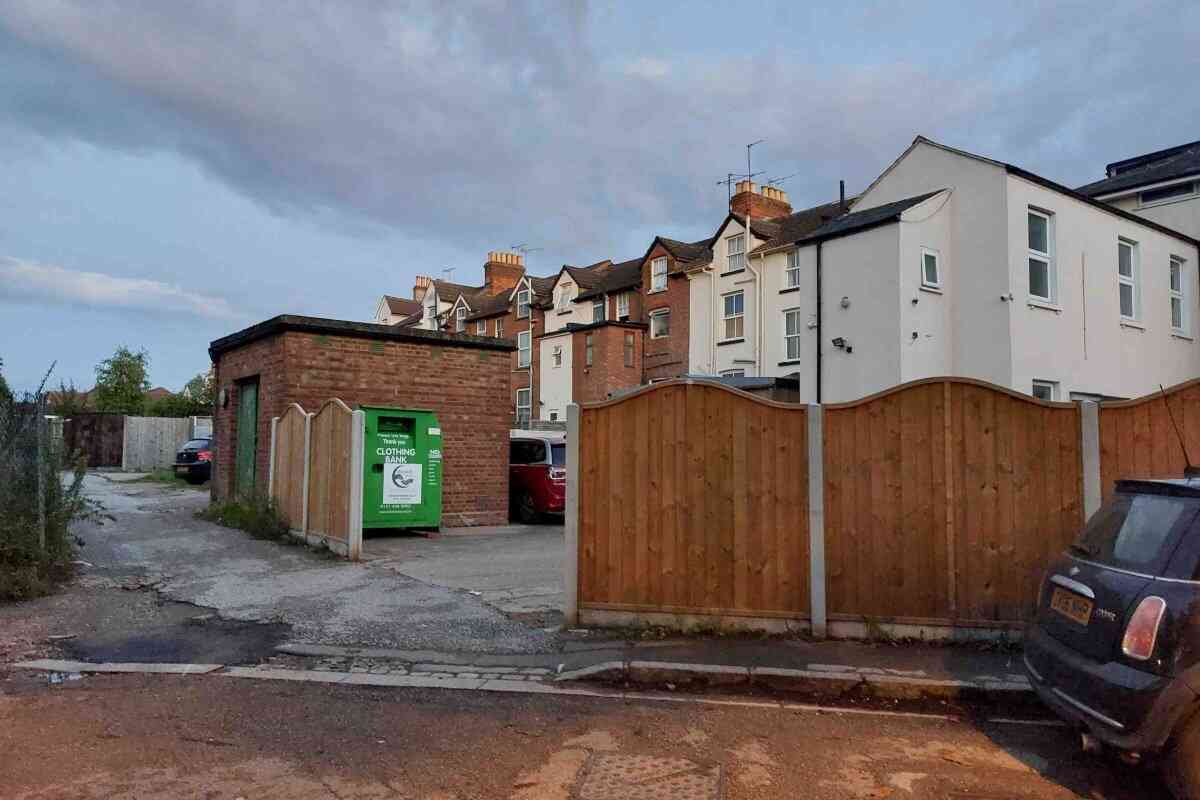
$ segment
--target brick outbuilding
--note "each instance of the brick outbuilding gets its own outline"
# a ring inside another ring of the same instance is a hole
[[[214,419],[212,498],[220,500],[234,496],[236,486],[252,483],[257,491],[266,491],[272,421],[293,401],[312,413],[333,396],[352,406],[379,405],[434,410],[443,430],[443,524],[447,526],[503,524],[508,518],[508,433],[511,416],[509,390],[513,345],[506,340],[393,326],[286,315],[273,318],[212,342],[209,350],[215,370],[218,401]],[[254,419],[253,458],[247,453],[238,464],[239,421],[250,416]],[[257,414],[239,414],[240,398],[250,398],[257,395]]]

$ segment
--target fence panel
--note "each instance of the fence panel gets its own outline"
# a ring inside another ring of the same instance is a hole
[[[306,438],[308,415],[298,404],[290,403],[277,421],[275,431],[274,462],[271,473],[271,490],[281,513],[293,530],[303,530],[307,447]]]
[[[1127,401],[1101,403],[1099,409],[1102,493],[1105,501],[1111,496],[1114,483],[1118,478],[1141,477],[1181,477],[1187,463],[1179,439],[1181,434],[1192,457],[1200,460],[1200,378],[1168,388],[1165,392]],[[1179,429],[1179,435],[1171,421],[1172,414]]]
[[[308,520],[309,532],[335,540],[349,546],[349,512],[351,500],[351,460],[353,411],[338,398],[326,402],[311,420],[309,508]]]
[[[74,458],[80,457],[86,460],[86,466],[90,468],[105,467],[120,467],[122,463],[122,452],[124,433],[124,415],[118,414],[97,412],[78,413],[64,420],[63,430],[65,451]]]
[[[1082,518],[1081,462],[1078,407],[1063,403],[1046,403],[994,386],[963,379],[936,379],[911,383],[859,401],[825,406],[826,544],[830,618],[873,618],[897,622],[974,624],[1017,623],[1027,615],[1045,562],[1072,539]]]
[[[129,416],[125,418],[122,453],[122,469],[126,471],[149,471],[169,467],[174,463],[176,453],[191,436],[191,418],[142,417]]]
[[[669,613],[804,617],[809,611],[807,431],[806,407],[768,401],[711,383],[672,381],[580,410],[579,603],[581,608]]]

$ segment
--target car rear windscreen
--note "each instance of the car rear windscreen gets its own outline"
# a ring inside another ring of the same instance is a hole
[[[1160,575],[1178,542],[1180,534],[1190,525],[1200,507],[1200,500],[1155,494],[1118,494],[1095,514],[1076,543],[1071,546],[1072,554],[1094,562],[1146,574]]]
[[[186,442],[181,449],[199,450],[208,449],[210,443],[210,439],[194,439]]]
[[[566,444],[551,444],[551,453],[552,459],[551,463],[555,466],[566,466]]]

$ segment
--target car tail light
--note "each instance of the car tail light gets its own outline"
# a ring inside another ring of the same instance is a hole
[[[211,461],[211,450],[202,450],[197,453],[197,460],[202,462],[206,462]]]
[[[1122,644],[1122,652],[1128,657],[1140,660],[1149,660],[1154,651],[1159,627],[1166,605],[1162,597],[1148,596],[1141,601],[1128,622]]]
[[[566,476],[566,471],[564,468],[552,467],[549,471],[549,477],[553,480],[565,480]]]

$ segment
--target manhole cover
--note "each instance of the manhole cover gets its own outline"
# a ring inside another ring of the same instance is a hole
[[[579,800],[718,800],[721,776],[720,766],[705,767],[685,759],[603,754],[591,758],[579,792]]]

